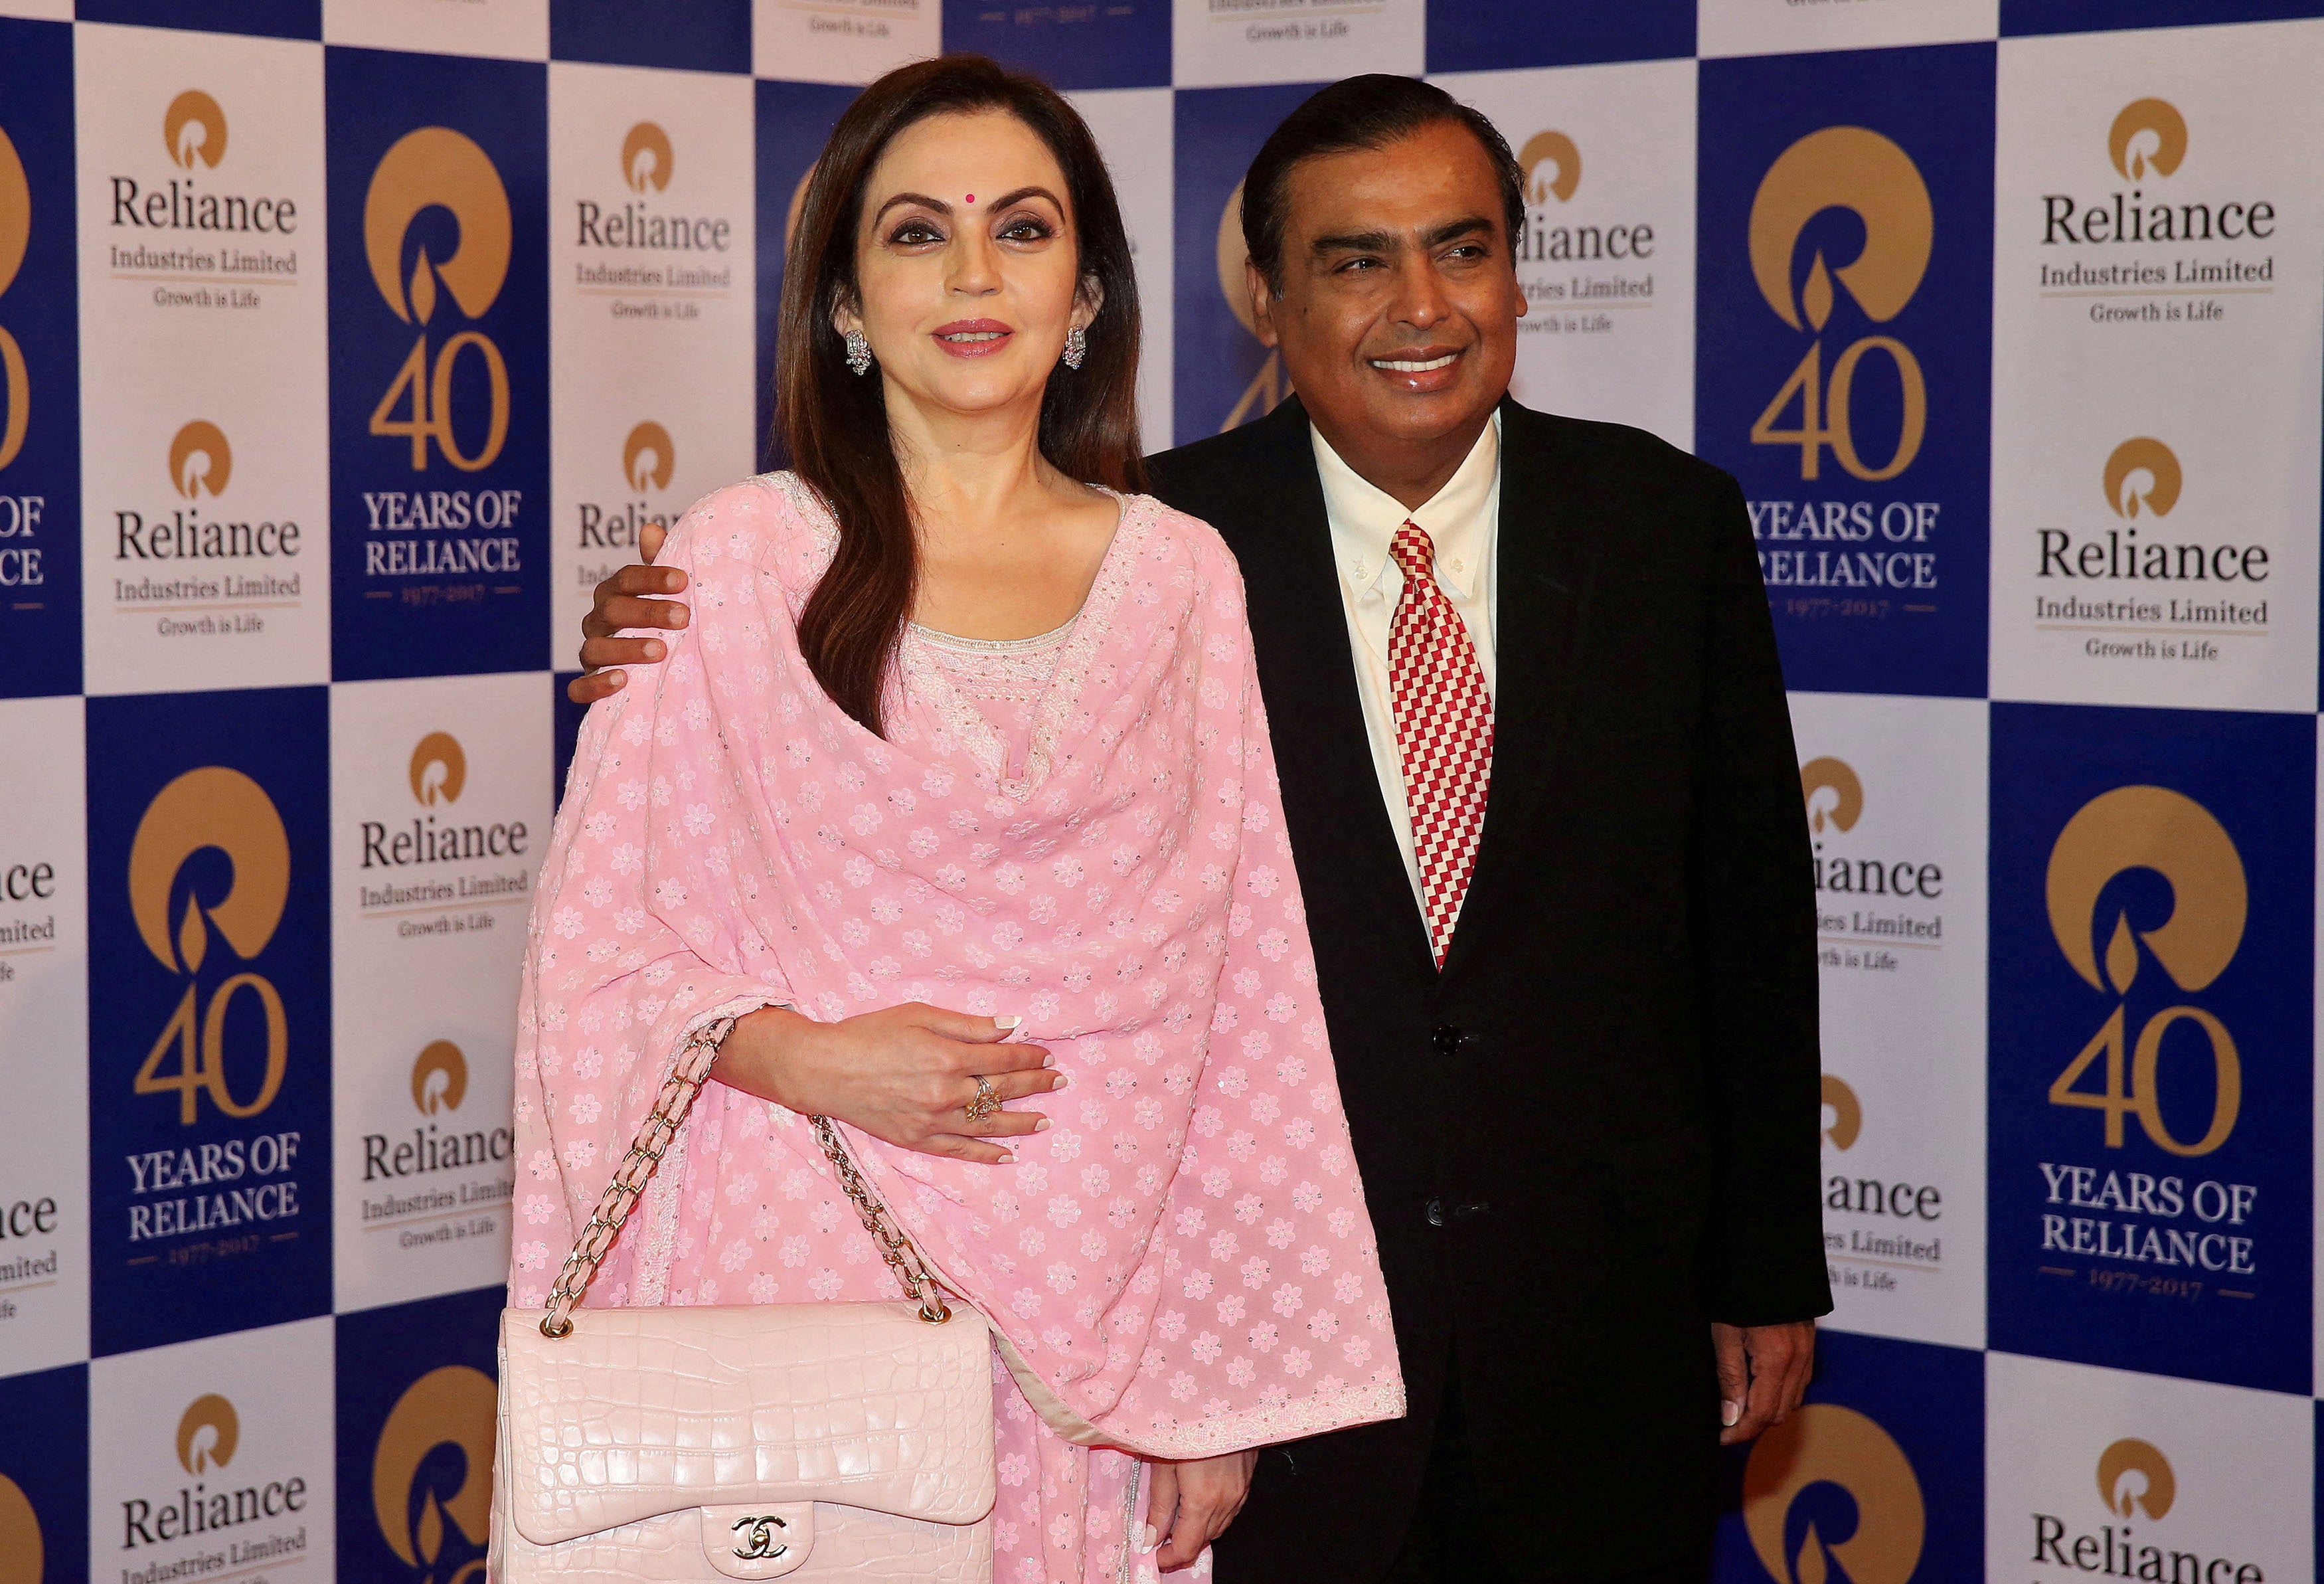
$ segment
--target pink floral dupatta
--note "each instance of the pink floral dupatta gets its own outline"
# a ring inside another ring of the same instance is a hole
[[[518,1201],[511,1301],[535,1306],[687,1038],[714,1021],[778,1002],[826,1021],[909,1001],[1025,1019],[1019,1036],[1049,1047],[1072,1086],[1042,1105],[1054,1128],[1019,1141],[1014,1167],[975,1166],[899,1150],[847,1129],[850,1151],[944,1279],[991,1320],[1008,1371],[996,1371],[1002,1490],[996,1524],[1001,1580],[1120,1578],[1139,1512],[1128,1457],[1197,1458],[1398,1415],[1404,1407],[1387,1298],[1338,1093],[1234,562],[1211,529],[1145,496],[1124,499],[1121,524],[1036,717],[1022,780],[1008,781],[1005,747],[907,639],[883,742],[828,700],[798,654],[793,621],[830,557],[835,525],[803,483],[779,474],[719,491],[687,514],[663,558],[693,578],[694,624],[585,723],[533,909],[517,1053]],[[719,1084],[710,1085],[598,1280],[591,1303],[727,1303],[881,1299],[898,1295],[799,1116]]]

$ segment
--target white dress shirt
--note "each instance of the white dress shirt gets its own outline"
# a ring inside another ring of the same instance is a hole
[[[1499,463],[1499,414],[1496,412],[1455,474],[1431,499],[1411,511],[1357,474],[1311,424],[1311,439],[1321,478],[1360,699],[1379,789],[1419,907],[1422,889],[1392,710],[1388,655],[1390,620],[1405,581],[1388,550],[1391,536],[1409,519],[1427,533],[1434,547],[1434,578],[1470,632],[1489,694],[1495,691],[1494,610],[1500,477]]]

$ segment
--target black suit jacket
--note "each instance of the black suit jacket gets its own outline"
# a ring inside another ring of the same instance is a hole
[[[1457,1367],[1480,1501],[1505,1563],[1520,1578],[1600,1578],[1655,1564],[1697,1542],[1714,1498],[1718,1402],[1707,1324],[1801,1320],[1830,1310],[1818,1199],[1820,1100],[1812,858],[1770,614],[1739,490],[1730,477],[1638,431],[1502,406],[1495,759],[1478,866],[1440,975],[1382,802],[1363,721],[1307,419],[1295,398],[1262,421],[1152,459],[1155,493],[1218,529],[1240,560],[1329,1031],[1391,1297],[1410,1404],[1406,1420],[1317,1438],[1263,1456],[1250,1503],[1218,1550],[1228,1584],[1353,1584],[1379,1576],[1408,1527],[1451,1368]]]

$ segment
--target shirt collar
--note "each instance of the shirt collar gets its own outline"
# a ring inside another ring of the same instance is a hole
[[[1498,474],[1500,415],[1497,410],[1452,477],[1427,502],[1411,511],[1357,473],[1311,423],[1311,440],[1320,475],[1339,575],[1359,598],[1380,591],[1391,561],[1387,551],[1393,534],[1408,519],[1426,531],[1434,547],[1437,583],[1454,599],[1468,599],[1480,585],[1486,569]]]

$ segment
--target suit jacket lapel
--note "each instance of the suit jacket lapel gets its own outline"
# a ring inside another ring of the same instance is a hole
[[[1574,458],[1560,421],[1503,400],[1501,467],[1497,569],[1495,747],[1488,808],[1477,862],[1447,958],[1448,973],[1475,949],[1476,938],[1488,930],[1494,896],[1526,882],[1528,846],[1525,835],[1562,767],[1558,753],[1574,686],[1598,558],[1574,519],[1582,505]]]
[[[1433,968],[1426,934],[1382,798],[1361,706],[1322,486],[1303,410],[1294,397],[1260,422],[1271,432],[1259,456],[1251,496],[1269,518],[1236,536],[1262,690],[1302,875],[1319,876],[1329,888],[1305,885],[1312,919],[1322,906],[1350,903],[1362,921]]]

